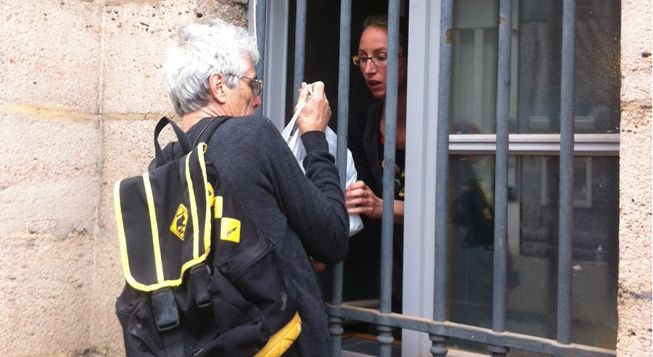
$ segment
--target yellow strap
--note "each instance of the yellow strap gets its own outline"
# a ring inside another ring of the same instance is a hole
[[[152,236],[152,242],[153,246],[157,280],[160,283],[164,281],[163,264],[162,262],[161,251],[159,240],[158,226],[152,189],[150,184],[149,173],[146,172],[143,176],[143,179],[147,202]]]
[[[211,199],[214,198],[214,194],[213,189],[208,181],[207,173],[205,163],[205,157],[204,155],[207,149],[207,144],[201,142],[198,146],[198,160],[201,170],[204,184],[205,198],[205,222],[203,242],[204,244],[204,254],[207,254],[210,249],[211,239],[212,212],[211,207]]]
[[[267,343],[254,357],[279,357],[289,348],[299,335],[301,331],[301,319],[298,313],[295,313],[294,317],[283,327],[273,335],[269,339]]]
[[[197,204],[195,196],[195,192],[191,176],[190,169],[190,160],[191,154],[187,154],[185,160],[185,171],[186,181],[188,189],[189,198],[191,209],[191,217],[193,232],[193,259],[197,259],[199,255],[199,221]]]

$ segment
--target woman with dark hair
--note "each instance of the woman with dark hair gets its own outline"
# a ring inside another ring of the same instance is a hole
[[[383,211],[382,188],[385,118],[385,100],[387,80],[387,60],[388,56],[387,39],[388,21],[387,16],[369,17],[364,21],[357,54],[353,58],[353,63],[360,68],[361,74],[375,101],[366,112],[352,118],[349,125],[348,146],[352,153],[357,171],[359,180],[347,188],[345,195],[346,205],[350,214],[359,214],[364,218],[365,228],[362,234],[380,236],[380,224]],[[393,214],[394,223],[393,296],[393,311],[401,312],[401,302],[403,255],[403,232],[405,164],[407,65],[407,27],[400,23],[398,81],[398,102],[396,128],[395,178]]]

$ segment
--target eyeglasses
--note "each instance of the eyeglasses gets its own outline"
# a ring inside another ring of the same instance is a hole
[[[237,75],[233,75],[236,77],[240,79],[244,79],[248,81],[249,85],[253,92],[254,96],[257,96],[262,92],[264,83],[263,81],[256,78],[252,78],[244,76]]]
[[[387,57],[388,59],[387,53],[379,53],[372,56],[359,55],[355,55],[351,58],[354,65],[363,67],[366,66],[368,61],[371,60],[374,66],[385,66],[387,62]],[[399,53],[397,57],[401,57],[405,54]]]

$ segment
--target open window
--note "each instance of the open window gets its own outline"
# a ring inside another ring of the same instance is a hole
[[[439,89],[440,1],[412,0],[403,3],[402,11],[409,13],[408,106],[406,205],[404,259],[404,291],[419,292],[404,295],[404,314],[429,319],[433,317],[434,233],[436,224],[443,224],[435,210],[436,127],[439,91],[450,91],[449,143],[448,242],[448,320],[470,326],[489,328],[492,319],[493,215],[496,142],[497,22],[499,1],[456,0],[454,8],[451,85]],[[524,335],[555,339],[556,324],[559,175],[562,1],[527,1],[513,1],[509,131],[507,240],[508,244],[507,330]],[[618,200],[620,4],[617,0],[577,0],[576,10],[574,123],[575,127],[573,262],[571,318],[573,343],[609,349],[616,348],[616,306],[618,243]],[[268,1],[268,43],[266,47],[266,112],[281,128],[291,115],[295,95],[293,85],[295,0]],[[324,80],[333,112],[337,113],[339,21],[339,3],[329,0],[307,0],[304,81]],[[352,239],[350,253],[344,266],[343,301],[373,307],[379,295],[379,242]],[[351,53],[355,53],[364,17],[387,12],[387,1],[352,0]],[[359,112],[369,105],[371,98],[356,66],[350,70],[349,113]],[[430,341],[426,334],[403,331],[403,355],[427,354]],[[470,340],[452,340],[448,346],[485,352],[487,347]],[[329,300],[332,280],[328,274],[323,277],[325,296]]]

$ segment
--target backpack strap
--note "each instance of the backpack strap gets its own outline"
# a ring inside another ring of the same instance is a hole
[[[210,296],[208,289],[211,271],[206,262],[204,262],[191,268],[190,273],[190,283],[189,287],[194,293],[196,305],[201,308],[211,305]],[[224,116],[206,119],[206,123],[202,128],[191,146],[195,147],[201,142],[207,143],[212,136],[217,130],[231,116]]]
[[[150,170],[155,168],[170,160],[187,154],[201,142],[208,142],[213,134],[226,120],[231,118],[231,116],[222,116],[208,119],[195,140],[191,142],[191,137],[180,129],[176,123],[167,117],[162,117],[155,127],[154,135],[155,151],[155,157],[151,162],[149,166]],[[158,141],[159,134],[169,123],[172,127],[178,139],[178,142],[172,142],[162,149]],[[181,152],[176,148],[181,146]]]
[[[210,294],[208,287],[210,285],[211,275],[211,271],[207,263],[203,261],[203,263],[193,266],[190,271],[189,276],[189,289],[192,290],[195,297],[195,302],[198,307],[201,308],[207,307],[211,305]]]
[[[190,152],[193,148],[188,137],[175,122],[170,119],[166,117],[162,117],[159,121],[155,127],[154,135],[155,155],[154,163],[154,167],[157,167],[163,164],[167,161],[164,155],[158,140],[159,135],[162,130],[166,125],[170,124],[172,127],[177,137],[178,141],[182,148],[184,155]]]
[[[150,297],[154,317],[157,328],[164,343],[165,352],[167,357],[184,356],[184,344],[182,336],[182,332],[179,327],[179,316],[176,302],[171,288],[162,288],[152,293]]]
[[[192,147],[196,147],[198,143],[203,142],[208,143],[208,142],[212,136],[217,130],[226,120],[231,118],[231,116],[222,116],[218,117],[211,118],[206,120],[207,122],[201,130],[194,142],[193,141]]]

